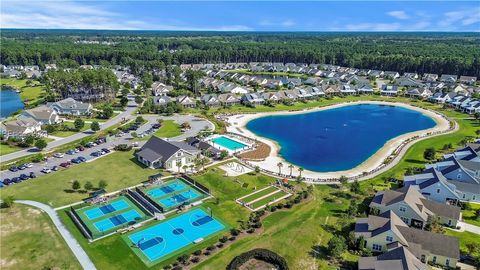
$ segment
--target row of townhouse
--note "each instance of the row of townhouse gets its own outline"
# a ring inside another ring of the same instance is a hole
[[[388,190],[377,192],[369,205],[371,214],[366,218],[357,218],[354,231],[356,239],[363,238],[364,247],[374,252],[374,256],[359,258],[358,269],[363,270],[397,269],[401,270],[416,269],[431,269],[429,264],[438,265],[444,268],[454,269],[459,259],[459,243],[457,238],[424,230],[427,223],[434,218],[439,218],[441,224],[450,227],[456,227],[461,218],[461,211],[459,207],[429,200],[413,187],[406,187],[396,190]]]
[[[462,201],[466,201],[480,203],[480,143],[471,143],[451,154],[445,155],[443,160],[435,163],[426,165],[425,170],[418,174],[404,177],[404,185],[407,187],[411,186],[416,188],[423,195],[428,199],[442,203],[448,202],[455,203]]]
[[[0,127],[0,133],[7,137],[24,137],[30,134],[37,135],[46,135],[41,129],[43,125],[52,125],[61,122],[60,115],[74,115],[78,116],[83,115],[90,115],[93,109],[92,104],[77,101],[72,98],[68,98],[60,101],[47,103],[48,104],[22,111],[20,115],[15,120],[5,121]]]
[[[437,92],[430,96],[428,99],[433,102],[446,104],[451,107],[457,110],[465,113],[472,114],[480,112],[480,99],[474,98],[468,95],[463,94],[459,94],[455,92]]]

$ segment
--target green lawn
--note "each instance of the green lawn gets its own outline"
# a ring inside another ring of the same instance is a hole
[[[80,131],[68,130],[57,130],[54,132],[50,134],[50,135],[58,137],[68,137],[77,133],[90,129],[90,123],[85,123],[84,127],[79,130]],[[74,129],[74,124],[75,123],[66,121],[67,122],[65,122],[61,124],[68,128]]]
[[[277,188],[273,186],[268,186],[270,187],[263,189],[265,190],[259,191],[244,198],[242,198],[242,201],[249,203],[249,202],[266,195],[271,193],[278,189]]]
[[[480,219],[477,219],[476,216],[476,211],[480,209],[480,204],[468,203],[470,207],[470,210],[464,210],[462,211],[462,215],[464,222],[468,223],[473,225],[480,226]]]
[[[23,148],[20,147],[7,144],[0,144],[0,156],[3,155],[9,154],[14,152],[22,150]]]
[[[15,204],[12,208],[6,209],[0,209],[0,228],[2,241],[0,247],[0,252],[2,255],[0,266],[2,270],[19,269],[31,270],[46,269],[81,269],[81,267],[72,253],[54,226],[47,214],[43,213],[38,209],[18,204]]]
[[[286,195],[287,195],[287,193],[283,191],[281,191],[274,194],[269,195],[269,196],[255,202],[251,205],[252,210],[253,209],[257,209],[257,208],[267,204],[277,199]]]
[[[178,136],[182,134],[181,131],[180,125],[178,125],[175,121],[171,120],[164,120],[161,125],[161,126],[154,134],[155,136],[163,138],[169,138]]]
[[[99,180],[104,180],[108,182],[107,191],[115,191],[130,186],[138,184],[145,180],[151,175],[158,173],[158,170],[147,169],[136,163],[132,151],[128,152],[115,152],[99,159],[93,162],[79,164],[64,170],[46,175],[39,176],[35,179],[11,186],[2,188],[0,192],[1,197],[12,195],[17,199],[27,199],[39,201],[56,207],[76,202],[84,198],[88,197],[88,194],[80,192],[73,192],[71,188],[73,180],[77,180],[81,183],[82,187],[87,181],[91,181],[94,185],[98,184]]]
[[[446,234],[447,235],[456,237],[459,239],[460,247],[461,254],[469,254],[473,256],[480,256],[480,251],[476,253],[472,254],[467,248],[467,244],[474,244],[478,247],[480,247],[480,239],[479,235],[469,232],[458,232],[447,229]]]
[[[34,105],[39,103],[41,98],[44,93],[44,88],[40,82],[33,80],[33,84],[30,86],[26,86],[27,79],[21,80],[13,78],[9,78],[3,79],[0,80],[0,84],[12,87],[21,90],[20,96],[23,101],[30,105],[30,104]]]

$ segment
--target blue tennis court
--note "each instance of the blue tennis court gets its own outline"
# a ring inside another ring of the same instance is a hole
[[[85,215],[91,220],[98,218],[107,214],[125,209],[129,207],[129,205],[125,200],[121,199],[108,204],[91,209],[84,212]]]
[[[168,208],[174,207],[180,205],[185,202],[193,200],[202,195],[197,192],[197,191],[193,189],[189,189],[189,190],[176,194],[173,195],[169,197],[159,200],[159,203]]]
[[[102,232],[107,231],[118,226],[122,225],[131,221],[133,221],[137,218],[141,218],[141,216],[136,210],[132,209],[124,213],[96,222],[94,224],[98,231]]]
[[[214,218],[209,216],[204,210],[198,208],[171,219],[128,236],[128,239],[152,262],[168,255],[186,246],[193,244],[226,228],[222,223]]]
[[[168,194],[177,191],[179,191],[186,188],[187,186],[183,183],[180,181],[175,181],[164,186],[153,188],[147,191],[147,194],[153,198],[157,198]]]

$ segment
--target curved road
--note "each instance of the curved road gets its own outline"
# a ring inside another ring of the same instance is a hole
[[[54,209],[49,206],[45,204],[34,201],[24,200],[17,200],[14,202],[27,205],[35,207],[40,209],[47,213],[56,227],[67,244],[81,265],[83,269],[92,270],[97,269],[93,263],[80,245],[77,241],[65,227],[59,218],[57,213]]]

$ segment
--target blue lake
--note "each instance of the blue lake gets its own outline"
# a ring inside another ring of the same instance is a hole
[[[348,170],[358,166],[384,146],[387,141],[405,133],[431,128],[437,125],[433,119],[419,112],[401,107],[373,104],[360,104],[302,114],[269,116],[255,119],[247,123],[247,129],[260,136],[276,141],[281,146],[280,155],[288,162],[312,171],[325,172]]]
[[[24,105],[18,93],[17,93],[13,90],[7,90],[3,89],[1,90],[0,91],[0,118],[5,118],[17,111],[24,108]]]

